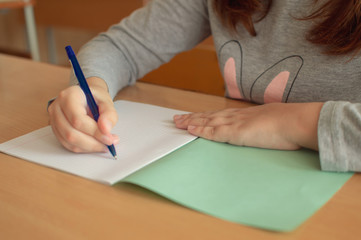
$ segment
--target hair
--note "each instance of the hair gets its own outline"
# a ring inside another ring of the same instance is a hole
[[[314,24],[304,37],[312,43],[325,47],[324,53],[330,55],[340,55],[352,53],[354,57],[361,51],[361,0],[328,0],[317,8],[314,12],[307,16],[297,19],[302,20],[313,21]],[[254,26],[254,22],[260,22],[268,13],[272,4],[272,0],[214,0],[214,9],[221,19],[222,23],[227,27],[234,31],[240,22],[252,36],[256,36],[256,32]],[[314,0],[315,6],[320,0]],[[251,19],[256,16],[255,20]]]

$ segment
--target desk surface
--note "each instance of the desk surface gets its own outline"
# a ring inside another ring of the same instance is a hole
[[[275,233],[228,222],[196,212],[173,203],[141,188],[127,184],[119,184],[115,186],[107,186],[0,153],[0,239],[44,239],[211,239],[355,239],[361,237],[361,174],[354,175],[336,195],[312,217],[296,230],[290,233]],[[70,69],[3,55],[0,55],[0,107],[2,111],[0,117],[0,143],[48,125],[46,107],[47,100],[53,97],[67,85]],[[142,83],[138,83],[134,86],[128,87],[118,94],[117,99],[124,99],[147,103],[189,111],[197,111],[217,109],[228,107],[244,107],[248,104],[229,99]]]

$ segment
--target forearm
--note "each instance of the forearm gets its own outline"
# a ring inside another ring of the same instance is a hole
[[[109,43],[107,39],[100,36],[99,35],[96,39],[89,42],[80,49],[78,56],[79,62],[83,70],[84,74],[87,79],[94,77],[102,79],[106,82],[107,88],[111,97],[114,98],[119,90],[135,81],[135,78],[131,76],[132,72],[128,62],[122,53],[113,44]],[[71,84],[76,84],[77,80],[73,73],[71,76]]]

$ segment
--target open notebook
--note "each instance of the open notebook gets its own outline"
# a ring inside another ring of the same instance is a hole
[[[0,144],[0,151],[27,160],[93,180],[112,185],[120,181],[137,184],[183,205],[213,216],[239,223],[276,231],[291,231],[301,224],[331,198],[334,194],[353,174],[321,172],[317,153],[308,150],[290,151],[283,151],[241,147],[199,139],[182,130],[176,129],[172,120],[174,114],[184,113],[180,111],[144,104],[118,100],[115,105],[119,115],[119,121],[113,130],[120,138],[120,143],[115,147],[119,158],[115,161],[109,153],[89,154],[75,154],[64,149],[58,142],[52,132],[50,127],[46,127],[7,142]]]

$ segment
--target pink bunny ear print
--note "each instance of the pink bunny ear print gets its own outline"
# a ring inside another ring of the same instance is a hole
[[[228,96],[232,98],[239,99],[245,99],[245,96],[243,92],[242,83],[242,49],[240,44],[236,40],[232,40],[227,42],[220,48],[219,53],[219,60],[221,64],[221,68],[223,71],[223,75],[225,82],[225,86]]]
[[[294,83],[303,65],[303,58],[297,55],[285,57],[269,67],[265,70],[261,69],[262,64],[267,64],[270,60],[266,59],[253,69],[243,69],[244,59],[242,47],[238,41],[234,40],[229,41],[224,43],[219,50],[219,56],[218,56],[226,86],[226,90],[229,97],[237,99],[246,99],[258,103],[287,102]],[[243,76],[247,76],[247,81],[244,81]],[[255,79],[253,83],[251,79]],[[258,75],[260,71],[262,73]]]
[[[290,93],[297,76],[303,65],[303,59],[299,56],[295,56],[297,55],[287,57],[279,61],[270,67],[260,75],[254,82],[251,88],[250,92],[250,96],[251,100],[257,102],[261,103],[282,102],[287,102]]]
[[[278,102],[282,102],[283,95],[288,81],[289,80],[290,72],[286,71],[282,71],[284,72],[279,73],[270,83],[267,87],[264,94],[264,103]]]
[[[239,90],[237,83],[236,72],[236,66],[234,58],[230,57],[226,62],[224,68],[224,77],[225,81],[226,89],[228,93],[229,97],[239,99],[243,99],[243,97],[240,91]]]

